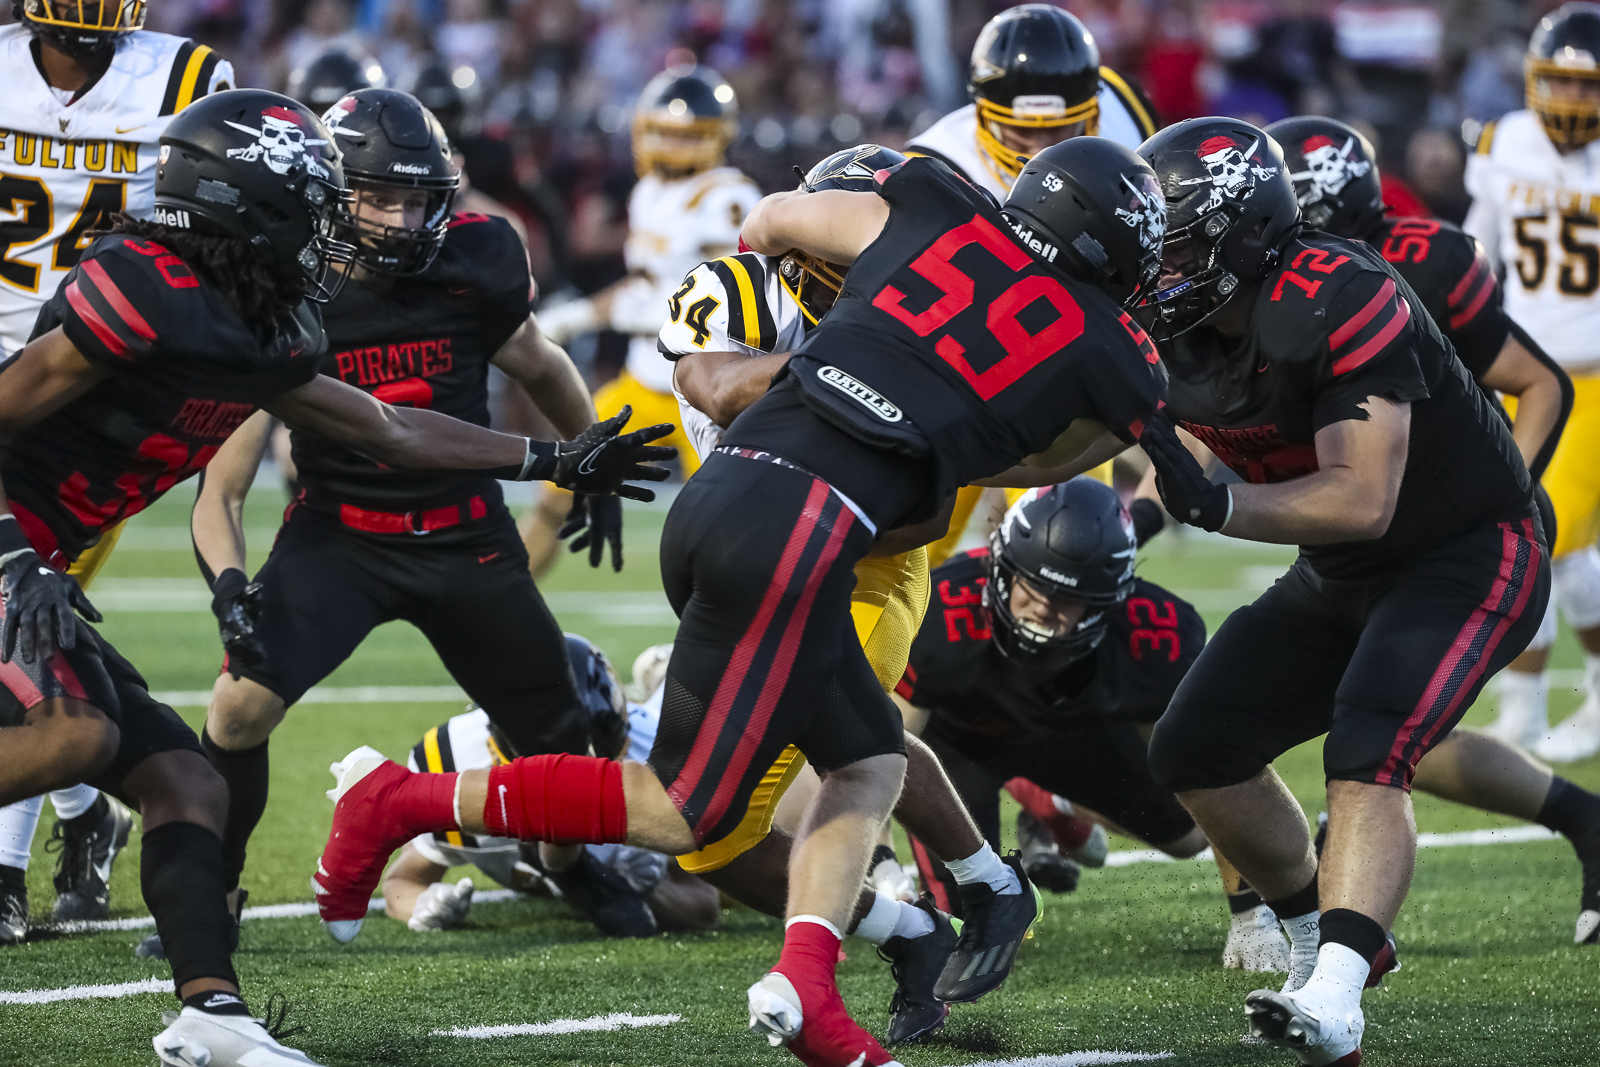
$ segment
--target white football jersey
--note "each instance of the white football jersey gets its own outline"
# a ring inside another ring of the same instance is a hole
[[[490,768],[493,764],[487,711],[474,709],[451,718],[447,723],[430,731],[407,758],[410,770],[464,771]],[[474,865],[504,886],[513,886],[513,871],[520,858],[519,842],[514,839],[466,835],[459,832],[420,835],[411,842],[422,855],[432,862],[447,867]],[[658,729],[664,689],[662,685],[643,704],[628,702],[628,747],[625,758],[637,762],[645,762],[653,746]],[[587,846],[602,863],[616,863],[620,846]],[[417,750],[422,750],[424,766],[419,763]]]
[[[779,276],[779,258],[748,252],[702,263],[687,275],[668,303],[669,321],[660,329],[657,351],[682,356],[696,351],[741,352],[751,357],[794,350],[804,338],[806,319]],[[679,403],[681,424],[703,463],[719,444],[724,430],[691,404],[672,382],[672,391]]]
[[[629,199],[629,231],[624,256],[633,281],[618,292],[612,306],[612,328],[632,334],[626,366],[630,373],[647,387],[661,393],[671,393],[671,365],[656,349],[656,337],[665,320],[668,299],[687,274],[701,261],[736,252],[744,220],[762,196],[757,186],[734,167],[721,167],[681,180],[668,182],[652,174],[639,180]]]
[[[906,149],[907,153],[930,155],[940,159],[975,184],[987,190],[1003,203],[1010,191],[1011,181],[983,152],[978,144],[976,105],[970,104],[945,116],[910,141]],[[1157,131],[1150,113],[1122,78],[1108,68],[1102,67],[1099,95],[1099,135],[1134,150]]]
[[[233,86],[232,66],[209,48],[186,39],[140,30],[117,37],[110,69],[70,105],[43,80],[30,51],[31,33],[19,23],[0,27],[0,227],[0,354],[13,354],[28,341],[42,304],[51,298],[88,243],[83,234],[105,224],[105,216],[118,210],[145,217],[153,211],[158,139],[174,115],[194,99]]]
[[[1521,109],[1486,127],[1476,153],[1468,161],[1465,183],[1474,200],[1463,228],[1483,245],[1496,268],[1504,264],[1504,301],[1507,312],[1555,360],[1568,366],[1600,361],[1600,162],[1600,141],[1569,155],[1560,154],[1546,134],[1536,113]]]

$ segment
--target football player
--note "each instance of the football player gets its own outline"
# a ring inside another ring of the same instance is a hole
[[[1532,36],[1524,62],[1528,106],[1487,125],[1467,166],[1465,183],[1474,200],[1463,229],[1482,243],[1491,265],[1505,272],[1505,311],[1571,376],[1575,393],[1571,417],[1541,480],[1553,503],[1557,522],[1552,544],[1555,600],[1532,645],[1501,679],[1500,734],[1521,743],[1534,738],[1536,755],[1555,761],[1578,760],[1600,752],[1600,558],[1594,546],[1600,530],[1600,486],[1592,459],[1600,442],[1600,297],[1600,251],[1593,221],[1600,212],[1600,140],[1600,4],[1571,2],[1544,17]],[[1556,633],[1554,610],[1557,605],[1576,631],[1585,653],[1583,702],[1576,713],[1547,733],[1547,661]]]
[[[1224,621],[1187,674],[1151,737],[1150,766],[1283,922],[1291,941],[1291,970],[1283,991],[1257,990],[1245,1002],[1255,1033],[1315,1064],[1358,1063],[1363,1029],[1360,996],[1411,880],[1416,843],[1409,791],[1418,760],[1447,735],[1485,682],[1523,648],[1538,626],[1550,586],[1547,553],[1530,478],[1508,429],[1456,357],[1419,298],[1374,248],[1302,227],[1292,179],[1276,141],[1247,122],[1211,117],[1170,126],[1139,149],[1159,177],[1169,212],[1160,286],[1147,303],[1162,362],[1171,376],[1167,407],[1141,434],[1166,509],[1181,521],[1236,538],[1300,545],[1299,560],[1271,589]],[[1270,765],[1285,750],[1323,734],[1330,829],[1319,866],[1302,812]],[[1214,485],[1178,437],[1175,424],[1192,433],[1245,481],[1235,486]]]
[[[615,426],[593,426],[574,442],[541,442],[501,435],[432,411],[395,408],[316,372],[327,344],[314,303],[335,296],[353,258],[345,181],[332,137],[316,116],[288,97],[257,90],[231,90],[196,101],[162,133],[152,222],[117,214],[112,231],[93,240],[39,315],[32,340],[0,368],[0,428],[8,442],[0,463],[0,577],[5,583],[0,659],[9,660],[0,697],[0,803],[85,781],[131,802],[142,814],[142,886],[184,1004],[153,1045],[165,1064],[310,1063],[281,1045],[247,1011],[229,958],[234,927],[224,894],[222,840],[227,785],[207,762],[197,738],[172,709],[152,698],[138,672],[75,613],[100,618],[65,568],[103,535],[203,467],[235,428],[263,403],[283,419],[398,467],[558,480],[587,493],[619,488],[653,454],[637,434],[617,437]]]
[[[1017,775],[1085,805],[1168,855],[1190,857],[1207,847],[1207,840],[1171,792],[1155,783],[1146,760],[1146,736],[1205,641],[1205,625],[1191,604],[1136,576],[1134,526],[1114,489],[1085,477],[1025,493],[991,536],[989,548],[961,553],[932,573],[939,599],[922,624],[896,695],[909,722],[926,723],[921,731],[991,843],[999,842],[999,791]],[[1231,883],[1224,872],[1232,918],[1223,963],[1252,971],[1286,971],[1289,952],[1275,918],[1252,890]],[[924,879],[944,909],[960,910],[938,869],[922,863]]]
[[[264,411],[249,419],[208,464],[192,518],[195,548],[212,593],[227,656],[211,701],[201,745],[229,787],[229,817],[223,837],[226,883],[236,914],[247,843],[267,804],[269,736],[300,697],[347,658],[375,626],[400,617],[421,628],[456,679],[519,753],[588,752],[588,733],[557,625],[529,575],[520,537],[495,481],[397,471],[314,433],[291,434],[298,489],[270,555],[252,583],[247,577],[242,510],[271,430]],[[497,366],[521,386],[561,433],[576,435],[594,419],[589,393],[564,351],[546,340],[528,309],[531,283],[523,243],[502,219],[451,213],[458,175],[439,123],[412,95],[375,87],[345,96],[323,114],[354,192],[358,243],[352,280],[322,312],[329,343],[320,372],[391,404],[440,412],[480,425],[488,425],[488,367]],[[594,565],[608,544],[619,567],[622,514],[618,497],[581,497]],[[572,863],[580,852],[568,848],[552,864]]]
[[[659,930],[702,930],[714,928],[720,919],[719,892],[662,854],[615,844],[586,846],[578,863],[554,875],[518,841],[448,832],[418,837],[404,847],[381,881],[387,914],[420,932],[461,925],[470,907],[473,889],[470,878],[452,885],[439,881],[452,866],[473,865],[502,885],[528,893],[548,879],[566,899],[580,906],[602,932],[614,936],[651,936]],[[619,678],[602,651],[582,636],[566,634],[566,652],[586,711],[594,753],[615,758],[646,759],[659,726],[662,692],[659,684],[643,704],[627,701]],[[473,708],[428,731],[411,750],[409,769],[449,772],[503,765],[514,750],[481,709]],[[344,758],[344,766],[373,753],[364,747]],[[331,768],[338,777],[344,768],[337,763]]]
[[[1027,470],[1044,484],[1099,464],[1131,443],[1156,411],[1165,387],[1153,347],[1116,300],[1132,301],[1155,279],[1165,212],[1152,172],[1127,149],[1100,138],[1077,138],[1034,157],[1004,210],[935,159],[913,159],[878,173],[875,192],[786,192],[764,199],[741,233],[751,249],[772,257],[794,250],[851,268],[834,307],[789,360],[775,385],[740,415],[673,504],[661,541],[665,588],[681,620],[667,675],[662,727],[647,766],[567,756],[523,758],[484,774],[416,775],[388,762],[359,761],[346,775],[316,879],[323,921],[340,940],[355,936],[386,857],[417,832],[457,829],[523,838],[624,842],[682,854],[731,832],[776,758],[793,743],[823,777],[793,845],[784,951],[775,969],[749,990],[752,1024],[813,1066],[892,1063],[889,1054],[848,1016],[833,977],[840,940],[852,917],[874,843],[899,794],[905,762],[900,714],[881,687],[850,623],[854,568],[884,532],[933,517],[958,486]],[[934,989],[944,1002],[964,1002],[993,988],[1040,908],[1015,858],[1002,862],[987,846],[952,870],[971,916]],[[1119,292],[1114,300],[1088,279]]]
[[[144,30],[145,0],[27,0],[14,6],[14,23],[0,28],[0,71],[8,91],[0,95],[0,152],[7,154],[4,194],[14,219],[5,225],[6,248],[0,259],[0,356],[14,354],[27,342],[40,309],[81,256],[90,232],[103,227],[115,211],[147,218],[152,208],[158,139],[174,115],[193,100],[232,85],[232,66],[209,48],[186,39]],[[52,831],[52,846],[61,848],[55,879],[57,920],[100,919],[109,914],[109,870],[128,836],[132,817],[118,802],[86,785],[51,794],[58,821]],[[21,940],[26,931],[27,903],[24,877],[42,800],[32,798],[0,811],[0,944]],[[84,588],[111,552],[115,530],[73,563],[72,572]]]

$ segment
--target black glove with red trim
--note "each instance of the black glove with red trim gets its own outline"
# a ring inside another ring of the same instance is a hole
[[[1166,509],[1178,521],[1214,532],[1222,529],[1233,514],[1233,499],[1228,487],[1210,482],[1199,463],[1178,437],[1175,425],[1162,413],[1148,419],[1139,441],[1156,470],[1156,487]]]
[[[229,567],[216,577],[212,587],[213,597],[211,608],[218,621],[221,640],[228,657],[228,672],[235,679],[241,678],[237,666],[259,668],[265,665],[266,653],[255,631],[260,611],[263,588],[259,582],[249,582],[241,570]]]
[[[4,618],[0,630],[0,662],[12,662],[19,651],[23,660],[36,663],[49,658],[55,651],[74,648],[77,634],[74,610],[93,622],[102,621],[102,616],[91,604],[73,577],[46,565],[11,515],[0,519],[0,590],[4,603]]]

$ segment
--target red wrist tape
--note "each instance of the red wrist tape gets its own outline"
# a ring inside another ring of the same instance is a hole
[[[627,835],[627,814],[620,763],[607,759],[561,753],[526,757],[490,769],[484,820],[489,835],[556,843],[623,843]]]

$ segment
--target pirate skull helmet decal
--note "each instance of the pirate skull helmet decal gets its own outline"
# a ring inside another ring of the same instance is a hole
[[[1141,248],[1153,254],[1146,262],[1141,281],[1148,283],[1159,273],[1160,255],[1167,228],[1167,207],[1158,182],[1153,174],[1122,175],[1121,182],[1130,195],[1127,206],[1116,208],[1115,216],[1136,231]]]
[[[1337,195],[1354,179],[1366,175],[1373,165],[1368,161],[1360,159],[1355,136],[1348,137],[1341,148],[1330,136],[1318,135],[1306,140],[1301,148],[1307,170],[1289,175],[1296,183],[1308,182],[1299,196],[1302,208]]]
[[[327,139],[308,137],[308,130],[298,113],[286,107],[272,106],[261,111],[261,126],[257,129],[228,119],[226,125],[257,138],[255,143],[244,147],[228,149],[227,156],[249,162],[263,162],[275,174],[286,175],[302,161],[307,173],[326,180],[331,173],[320,161],[322,147],[330,144]]]
[[[1259,136],[1242,150],[1234,139],[1224,135],[1218,135],[1205,139],[1196,152],[1207,171],[1207,176],[1183,180],[1183,186],[1210,184],[1207,200],[1200,208],[1202,212],[1212,210],[1226,202],[1246,199],[1253,190],[1256,182],[1266,180],[1276,173],[1276,167],[1262,166],[1254,162],[1260,142]]]

